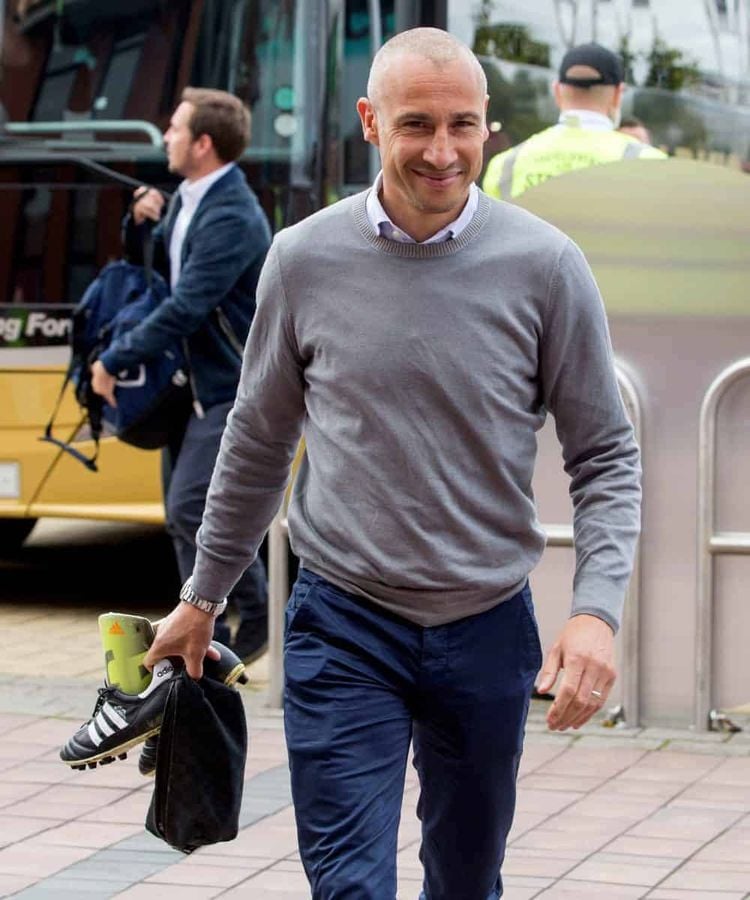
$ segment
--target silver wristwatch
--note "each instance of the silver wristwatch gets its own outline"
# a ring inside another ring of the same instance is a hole
[[[179,599],[211,615],[215,618],[222,614],[226,608],[227,602],[226,598],[218,602],[209,601],[199,596],[194,590],[192,586],[192,575],[185,582],[182,587],[179,594]]]

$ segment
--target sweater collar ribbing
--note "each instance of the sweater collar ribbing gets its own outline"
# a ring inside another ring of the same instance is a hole
[[[369,221],[366,210],[367,190],[353,197],[353,214],[357,225],[364,238],[377,250],[396,256],[418,259],[428,259],[453,255],[469,244],[479,233],[489,217],[490,201],[486,194],[479,190],[479,201],[477,209],[471,220],[459,235],[445,242],[429,244],[421,243],[405,243],[389,240],[377,234],[373,229]]]

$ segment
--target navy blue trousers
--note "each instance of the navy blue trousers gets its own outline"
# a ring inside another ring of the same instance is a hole
[[[183,582],[192,572],[196,554],[196,534],[202,518],[209,486],[227,417],[233,402],[227,402],[207,409],[203,418],[199,418],[192,412],[182,434],[176,435],[171,445],[165,449],[162,459],[162,477],[165,502],[167,529],[174,545],[180,578]],[[229,597],[239,612],[241,629],[263,631],[267,628],[267,591],[265,567],[258,556],[240,578]],[[225,614],[214,623],[214,638],[226,645],[230,645],[230,631]]]
[[[285,725],[300,853],[314,900],[393,900],[396,895],[397,836],[410,741],[421,786],[417,812],[422,824],[423,899],[428,900],[485,900],[502,896],[500,871],[515,805],[515,785],[533,680],[543,660],[529,587],[489,611],[442,626],[419,627],[337,587],[303,568],[294,587],[287,607],[284,658],[285,680]]]

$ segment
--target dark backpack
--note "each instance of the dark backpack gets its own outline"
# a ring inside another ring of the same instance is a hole
[[[126,443],[144,449],[155,449],[165,446],[179,425],[185,421],[191,400],[185,355],[179,342],[137,366],[117,373],[116,393],[117,407],[113,407],[92,391],[90,365],[116,340],[120,340],[159,305],[169,293],[166,281],[152,268],[153,246],[149,236],[145,250],[146,266],[138,266],[122,260],[108,264],[88,287],[72,314],[71,359],[55,409],[41,439],[56,445],[96,472],[100,436],[114,436]],[[74,384],[76,398],[84,413],[76,432],[86,425],[95,444],[94,455],[87,457],[69,443],[53,436],[52,427],[68,383]]]

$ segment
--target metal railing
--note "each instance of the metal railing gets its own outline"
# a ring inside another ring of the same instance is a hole
[[[279,709],[282,704],[284,683],[283,674],[283,648],[284,614],[290,588],[288,577],[288,530],[285,503],[272,522],[268,537],[269,567],[269,682],[268,705]],[[639,550],[637,550],[624,614],[622,634],[623,705],[626,724],[636,726],[640,720],[640,662],[639,639],[640,615],[640,577]],[[616,363],[617,378],[623,400],[632,422],[636,438],[640,442],[642,427],[641,404],[634,380],[622,363]],[[573,526],[553,524],[543,526],[547,536],[547,547],[574,547]]]
[[[696,619],[694,728],[698,731],[710,730],[712,721],[717,711],[712,709],[713,697],[712,687],[714,602],[714,556],[719,555],[750,555],[750,532],[715,532],[716,492],[716,430],[719,404],[728,389],[738,381],[750,374],[750,358],[744,358],[728,366],[714,379],[703,400],[700,413],[698,457],[698,511],[696,569]]]
[[[268,533],[268,609],[269,635],[269,679],[268,706],[281,709],[283,698],[284,681],[283,670],[283,643],[285,610],[290,590],[288,571],[288,531],[285,502],[273,520]]]
[[[74,133],[99,133],[122,134],[137,132],[145,134],[153,146],[159,148],[163,147],[163,137],[161,131],[153,123],[143,120],[112,120],[82,119],[69,121],[31,122],[6,122],[2,127],[2,131],[14,135],[35,137],[39,135],[53,133],[67,134]]]

